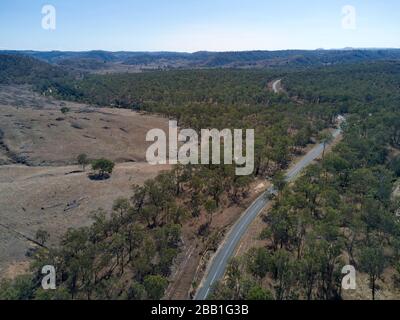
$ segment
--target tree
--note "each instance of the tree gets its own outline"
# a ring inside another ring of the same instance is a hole
[[[32,275],[22,275],[12,280],[3,280],[0,284],[0,300],[29,300],[33,299],[35,291],[35,286]]]
[[[274,176],[272,180],[272,182],[275,188],[278,192],[280,194],[284,189],[287,184],[286,178],[283,172],[279,171]]]
[[[149,299],[154,300],[160,300],[163,296],[166,289],[168,285],[168,280],[165,278],[159,275],[150,275],[145,277],[144,282],[144,286],[148,295]]]
[[[275,252],[272,259],[272,263],[274,272],[274,276],[276,283],[275,287],[276,295],[277,300],[283,300],[288,298],[293,285],[294,278],[297,272],[294,267],[295,267],[294,263],[291,260],[290,254],[285,250],[282,249]]]
[[[133,281],[128,290],[127,299],[130,300],[144,300],[146,297],[146,291],[143,285],[134,280]]]
[[[155,237],[159,248],[164,247],[178,248],[180,240],[181,240],[181,227],[178,225],[174,224],[170,224],[170,225],[163,226],[162,228],[158,229],[156,233],[155,232]]]
[[[92,163],[92,169],[95,171],[97,171],[97,176],[101,178],[107,177],[108,175],[112,173],[113,170],[115,165],[112,161],[102,158],[101,159],[95,160]]]
[[[280,169],[281,169],[287,166],[289,159],[289,146],[290,142],[287,140],[290,138],[283,136],[278,136],[278,140],[276,144],[274,146],[271,151],[271,159],[277,163],[279,168]]]
[[[113,211],[118,213],[120,217],[121,218],[128,213],[128,212],[130,208],[131,207],[128,199],[120,197],[115,200],[113,204]]]
[[[244,198],[247,196],[248,190],[248,186],[251,182],[251,178],[247,176],[235,176],[232,183],[227,183],[227,191],[232,202],[236,204],[239,204],[242,197]]]
[[[323,151],[322,158],[324,159],[325,156],[326,146],[331,143],[333,139],[333,135],[329,132],[327,131],[323,131],[323,132],[319,134],[318,139],[323,145]]]
[[[37,300],[49,301],[50,300],[58,301],[63,300],[68,300],[70,299],[70,295],[67,290],[68,289],[60,287],[55,290],[45,290],[41,288],[40,288],[36,291],[34,299]]]
[[[38,229],[35,235],[35,240],[37,240],[40,245],[43,246],[44,246],[47,241],[50,237],[50,234],[46,231],[42,229]]]
[[[63,113],[61,114],[67,114],[70,110],[71,109],[67,107],[63,107],[59,110]]]
[[[236,300],[240,298],[240,284],[241,276],[240,263],[238,259],[234,258],[232,258],[228,264],[226,272],[226,276],[227,280],[226,283],[228,287],[232,290],[233,296],[233,300]]]
[[[262,288],[262,287],[258,285],[253,285],[255,286],[251,287],[245,298],[247,299],[245,300],[273,300],[273,296],[271,292]]]
[[[300,262],[299,269],[300,272],[299,277],[300,282],[304,290],[307,300],[311,300],[312,296],[318,277],[318,273],[321,268],[320,263],[320,252],[318,252],[318,248],[314,243],[310,243],[305,253],[303,258]]]
[[[360,255],[360,266],[364,271],[368,273],[369,277],[371,292],[372,296],[372,300],[375,300],[376,286],[376,282],[381,276],[383,272],[385,267],[386,259],[383,252],[383,248],[377,245],[374,245],[362,248]]]
[[[78,164],[82,166],[83,171],[85,171],[86,165],[90,164],[89,163],[89,162],[88,158],[86,154],[80,154],[79,156],[78,154],[77,160]]]
[[[309,127],[305,127],[297,132],[294,138],[294,145],[297,146],[302,147],[306,147],[310,140],[311,132],[310,134],[310,129]]]
[[[396,272],[393,277],[395,287],[398,289],[400,288],[400,264],[398,261],[395,265],[395,268]]]
[[[208,200],[207,200],[204,206],[209,216],[209,220],[208,224],[210,225],[212,222],[214,212],[217,210],[217,205],[215,201],[210,199]]]
[[[248,270],[250,271],[252,275],[256,277],[260,280],[264,278],[271,268],[271,257],[267,250],[264,248],[252,248],[249,252],[246,259],[247,263]]]
[[[390,167],[393,172],[394,172],[397,177],[400,177],[400,156],[398,156],[392,160],[390,164]]]

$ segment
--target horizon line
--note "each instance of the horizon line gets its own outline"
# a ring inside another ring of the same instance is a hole
[[[294,48],[288,49],[259,49],[237,50],[228,50],[218,51],[208,50],[188,51],[154,50],[110,50],[100,49],[78,50],[66,50],[50,49],[46,50],[24,49],[8,49],[0,47],[0,51],[29,52],[39,52],[43,53],[56,52],[68,52],[72,53],[93,52],[121,53],[176,53],[185,54],[208,53],[234,53],[257,52],[268,52],[291,51],[333,51],[370,50],[400,50],[400,47],[355,47],[333,48],[327,48],[305,49]]]

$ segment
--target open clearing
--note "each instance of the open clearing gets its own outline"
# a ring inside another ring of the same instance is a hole
[[[90,225],[93,211],[99,208],[109,210],[117,197],[129,197],[132,193],[131,185],[142,184],[145,180],[155,177],[161,170],[168,170],[169,166],[151,166],[144,162],[147,145],[144,138],[148,130],[155,128],[168,129],[168,119],[154,116],[140,114],[129,110],[90,107],[86,105],[54,100],[36,94],[26,87],[4,87],[0,88],[0,167],[0,276],[15,275],[27,259],[26,254],[29,248],[35,244],[28,239],[33,239],[37,230],[42,228],[51,234],[49,244],[56,244],[63,233],[69,228]],[[91,158],[105,157],[114,160],[117,164],[110,179],[102,181],[93,181],[88,178],[88,174],[75,164],[76,158],[81,153],[85,153]],[[71,110],[65,116],[59,111],[63,107],[67,107]]]
[[[91,158],[105,157],[118,162],[139,162],[145,160],[145,153],[149,143],[145,142],[146,133],[153,128],[168,129],[167,119],[150,115],[145,115],[125,109],[98,108],[76,103],[57,101],[34,93],[25,87],[0,87],[0,162],[7,163],[16,162],[35,166],[40,165],[65,165],[74,164],[79,153],[85,153]],[[60,108],[67,107],[69,111],[63,115]]]

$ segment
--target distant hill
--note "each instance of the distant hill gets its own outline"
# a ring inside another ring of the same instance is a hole
[[[19,54],[0,54],[0,84],[32,84],[37,85],[41,82],[51,79],[63,78],[71,74],[70,72],[64,69],[36,59],[32,57],[26,56]]]
[[[192,53],[166,52],[113,52],[103,51],[69,52],[53,51],[49,52],[27,51],[0,51],[0,53],[16,55],[21,54],[35,58],[55,65],[59,65],[80,71],[97,72],[105,71],[106,72],[137,71],[151,69],[223,68],[260,68],[285,66],[292,67],[304,67],[345,63],[363,62],[379,60],[400,60],[400,49],[343,49],[341,50],[315,50],[311,51],[303,50],[261,51],[226,52],[210,52],[204,51]]]

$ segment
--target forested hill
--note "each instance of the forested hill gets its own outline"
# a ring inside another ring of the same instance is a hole
[[[319,102],[340,103],[354,107],[360,104],[365,109],[367,105],[376,108],[391,101],[395,106],[400,93],[400,83],[398,75],[400,74],[400,61],[375,61],[373,62],[356,64],[352,65],[340,65],[330,68],[317,68],[308,70],[305,76],[304,72],[297,71],[293,72],[290,76],[285,78],[285,87],[290,95],[312,102]]]
[[[59,78],[63,78],[71,74],[64,69],[33,58],[28,56],[7,54],[0,54],[0,84],[37,84],[44,81],[54,80]]]
[[[96,71],[119,72],[125,70],[155,69],[198,68],[257,68],[289,66],[294,67],[302,67],[317,66],[378,60],[400,60],[400,49],[349,49],[347,50],[309,50],[255,51],[231,52],[208,52],[204,51],[192,53],[164,52],[112,52],[104,51],[70,52],[53,51],[49,52],[25,51],[0,51],[0,53],[21,54],[33,57],[52,64],[56,64],[81,70],[90,71]]]

